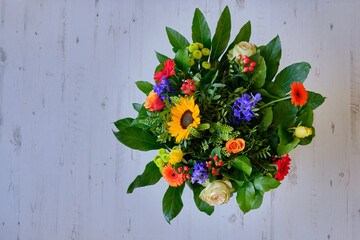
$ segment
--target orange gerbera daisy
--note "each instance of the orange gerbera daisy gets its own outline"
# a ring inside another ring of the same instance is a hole
[[[164,178],[169,184],[170,186],[175,187],[182,185],[184,181],[183,180],[183,176],[175,171],[171,165],[172,164],[168,164],[163,168],[162,173],[162,174]]]
[[[295,82],[289,86],[291,86],[291,97],[292,95],[291,102],[296,105],[294,106],[300,105],[300,107],[301,107],[307,103],[308,94],[304,87],[302,83],[298,82]]]

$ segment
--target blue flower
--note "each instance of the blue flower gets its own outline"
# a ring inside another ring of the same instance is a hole
[[[176,91],[169,86],[174,85],[167,79],[164,77],[162,77],[162,79],[161,83],[156,84],[153,88],[154,92],[158,94],[158,96],[160,96],[161,101],[164,101],[167,97],[170,101],[170,95],[174,93],[176,93]],[[171,105],[171,102],[170,103]]]
[[[235,101],[233,106],[232,108],[234,112],[234,117],[235,115],[238,119],[246,121],[250,121],[255,115],[254,116],[253,108],[257,107],[256,103],[262,99],[260,93],[257,93],[255,96],[251,93],[252,100],[249,95],[245,93],[239,98]]]
[[[205,182],[205,180],[210,178],[207,172],[207,168],[205,168],[206,164],[201,162],[202,163],[198,163],[193,167],[192,180],[193,185],[196,182],[200,184],[206,183]]]

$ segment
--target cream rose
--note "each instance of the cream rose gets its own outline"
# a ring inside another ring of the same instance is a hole
[[[256,48],[254,44],[243,41],[238,44],[235,45],[233,49],[229,50],[228,54],[227,55],[228,59],[231,60],[234,58],[237,63],[240,63],[240,61],[237,57],[240,55],[244,56],[245,55],[249,57],[255,53],[256,53]]]
[[[206,202],[210,205],[212,206],[217,205],[221,205],[228,202],[230,198],[230,193],[234,190],[230,181],[228,180],[216,180],[211,183],[204,189],[201,192],[199,196],[200,199]]]
[[[294,135],[299,138],[304,138],[309,136],[312,135],[312,129],[307,127],[302,126],[298,126],[295,130]]]

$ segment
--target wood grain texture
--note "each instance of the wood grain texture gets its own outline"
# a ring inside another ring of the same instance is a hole
[[[208,239],[300,239],[360,239],[360,38],[359,21],[360,2],[351,0],[275,1],[245,0],[225,1],[155,1],[96,0],[92,1],[0,0],[0,240],[23,239],[37,240],[48,239],[60,240],[169,239]],[[130,104],[145,102],[145,95],[136,89],[135,80],[151,80],[157,63],[154,50],[173,58],[164,27],[172,27],[191,40],[191,24],[194,8],[200,8],[207,19],[213,35],[221,10],[229,4],[232,17],[232,40],[241,26],[250,19],[252,24],[252,42],[258,45],[265,44],[278,34],[281,38],[283,53],[280,69],[295,62],[306,61],[313,66],[304,87],[328,96],[325,102],[315,113],[316,138],[309,146],[297,148],[291,155],[293,160],[290,173],[279,188],[266,194],[262,207],[243,216],[234,199],[224,206],[217,207],[211,218],[196,209],[190,190],[185,188],[183,196],[184,208],[178,217],[168,226],[162,215],[160,203],[168,185],[162,180],[154,187],[135,189],[134,194],[126,195],[126,188],[153,158],[156,152],[142,152],[130,150],[116,141],[111,131],[113,121],[126,116],[136,116]]]

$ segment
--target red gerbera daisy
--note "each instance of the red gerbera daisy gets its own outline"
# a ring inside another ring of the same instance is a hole
[[[169,184],[170,186],[175,187],[182,185],[184,180],[183,179],[183,174],[180,174],[176,172],[170,164],[168,164],[163,168],[162,173],[162,174],[164,178]]]
[[[174,75],[175,73],[175,64],[174,60],[167,59],[164,63],[164,68],[163,70],[156,73],[155,72],[154,78],[156,81],[159,80],[158,83],[161,83],[163,77],[167,78],[166,79],[170,76]]]
[[[275,174],[275,179],[279,180],[277,181],[282,181],[287,174],[288,174],[290,167],[289,167],[291,159],[290,159],[288,154],[287,154],[283,156],[282,157],[282,158],[275,163],[278,167],[278,171],[276,175]]]
[[[295,82],[289,86],[291,86],[291,97],[292,95],[291,102],[296,105],[294,106],[300,105],[300,107],[301,107],[306,104],[307,100],[308,94],[304,87],[302,83],[298,82]]]

